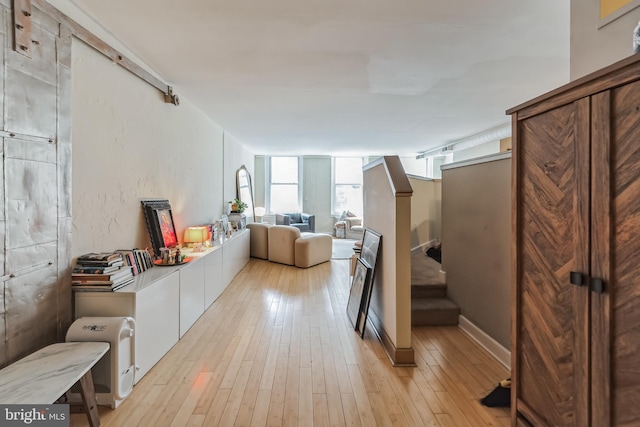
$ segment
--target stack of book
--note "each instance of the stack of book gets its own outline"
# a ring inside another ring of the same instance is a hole
[[[139,274],[154,266],[153,261],[151,255],[147,249],[133,249],[129,250],[125,249],[119,249],[114,252],[121,254],[124,260],[124,264],[131,267],[134,276]]]
[[[122,254],[117,252],[108,253],[91,253],[80,256],[77,260],[77,264],[72,271],[72,289],[80,291],[114,291],[133,282],[134,280],[132,271],[132,267],[125,265]]]

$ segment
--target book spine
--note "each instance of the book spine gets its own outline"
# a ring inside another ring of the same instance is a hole
[[[80,267],[76,266],[72,271],[72,274],[108,274],[108,273],[117,271],[117,268],[109,267]]]
[[[140,267],[140,271],[143,272],[147,269],[146,268],[144,261],[141,256],[140,250],[138,249],[135,249],[133,250],[136,261]]]
[[[132,273],[134,276],[139,274],[139,269],[133,255],[133,251],[129,250],[119,250],[123,255],[124,260],[125,258],[126,265],[130,266],[132,269]]]

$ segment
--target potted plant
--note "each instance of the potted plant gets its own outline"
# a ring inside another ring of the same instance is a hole
[[[233,213],[242,213],[245,211],[248,206],[247,204],[237,198],[234,199],[228,202],[230,205],[230,211]]]

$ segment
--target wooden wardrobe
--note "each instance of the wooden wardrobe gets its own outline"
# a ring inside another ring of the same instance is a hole
[[[562,427],[640,426],[640,55],[635,55],[507,111],[513,118],[513,190],[512,399],[512,425]]]

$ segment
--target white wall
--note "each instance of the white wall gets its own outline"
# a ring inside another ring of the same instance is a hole
[[[223,129],[182,96],[180,107],[165,103],[162,95],[158,90],[112,62],[83,43],[74,38],[72,48],[72,253],[74,258],[85,252],[151,246],[140,203],[141,198],[165,198],[170,201],[179,238],[186,226],[214,221],[226,210],[226,201],[235,197],[235,172],[243,163],[253,172],[253,157],[239,142],[227,135],[223,146]],[[154,75],[152,70],[117,40],[88,17],[69,0],[47,0],[54,6]],[[173,88],[180,96],[180,87]]]
[[[586,1],[582,0],[571,0],[571,16],[570,75],[571,81],[632,55],[632,33],[640,18],[640,8],[635,9],[602,27],[598,29],[599,17],[599,8],[600,2],[595,0]]]
[[[160,92],[79,41],[74,39],[72,51],[72,134],[73,258],[85,252],[149,246],[150,242],[140,204],[141,198],[165,198],[170,201],[179,237],[186,226],[209,222],[219,217],[224,210],[223,181],[229,195],[235,195],[235,171],[248,156],[236,143],[230,143],[225,156],[233,160],[223,163],[222,129],[183,98],[179,107],[164,103]],[[227,167],[227,174],[223,173],[223,167]]]
[[[423,177],[427,177],[427,158],[416,159],[415,157],[400,157],[400,160],[404,169],[407,174],[412,175]]]
[[[475,158],[498,153],[500,152],[500,141],[496,140],[483,144],[463,150],[453,152],[452,162],[456,162]]]
[[[225,213],[229,206],[227,202],[234,199],[238,196],[237,191],[237,184],[236,173],[238,168],[244,165],[251,176],[252,182],[252,187],[254,187],[254,155],[247,149],[233,136],[225,132],[223,136],[224,166],[224,207]],[[254,212],[245,212],[246,217],[252,217]],[[252,188],[254,196],[255,200],[255,188]],[[258,205],[254,202],[254,207]],[[252,221],[252,218],[247,220]]]

